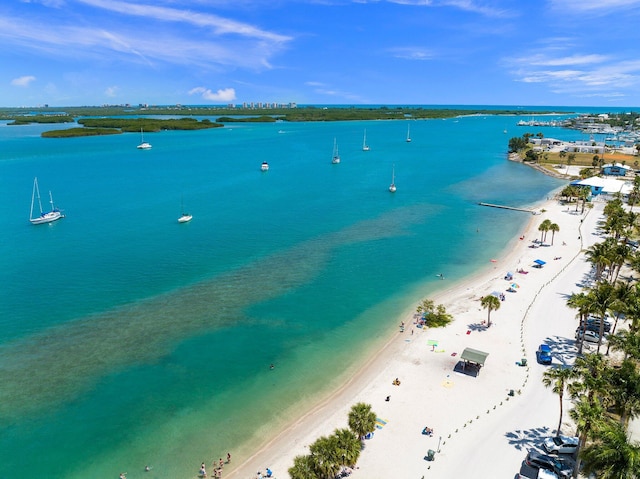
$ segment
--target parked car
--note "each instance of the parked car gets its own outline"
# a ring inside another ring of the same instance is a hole
[[[573,454],[577,450],[578,446],[578,437],[559,436],[555,436],[546,438],[543,443],[543,447],[545,451],[551,454]]]
[[[532,449],[529,452],[526,457],[525,462],[528,466],[541,469],[545,469],[553,472],[562,478],[567,478],[571,477],[574,468],[573,463],[566,460],[560,457],[555,457],[550,455],[544,454]]]
[[[525,475],[521,473],[517,474],[517,479],[559,479],[558,475],[551,471],[544,469],[533,469],[534,472],[529,475]]]
[[[584,330],[584,341],[587,342],[597,343],[600,341],[600,337],[598,333],[595,331],[586,330],[585,332]],[[578,340],[582,339],[583,333],[579,327],[576,331],[576,335],[575,336],[576,340]]]
[[[599,331],[601,322],[602,321],[598,318],[588,318],[586,322],[586,329]],[[611,323],[605,319],[604,324],[604,331],[608,333],[611,329]]]
[[[538,362],[541,364],[545,364],[547,365],[552,363],[552,358],[551,349],[549,345],[545,344],[541,344],[538,349],[536,353]]]

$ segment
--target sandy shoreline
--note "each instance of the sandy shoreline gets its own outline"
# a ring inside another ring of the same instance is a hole
[[[596,205],[595,211],[581,215],[552,199],[535,206],[537,210],[546,209],[545,213],[533,216],[523,232],[525,239],[514,238],[489,267],[430,297],[438,304],[443,303],[455,320],[448,328],[423,330],[414,327],[412,313],[403,318],[408,327],[403,334],[398,332],[335,393],[294,422],[252,456],[245,459],[236,455],[233,470],[225,472],[225,477],[237,479],[254,478],[257,471],[270,467],[278,479],[285,479],[295,456],[308,453],[308,446],[318,438],[346,425],[348,410],[357,401],[366,401],[386,424],[369,439],[352,477],[395,477],[401,472],[401,477],[451,477],[455,474],[477,471],[477,465],[458,460],[497,441],[502,445],[505,436],[494,434],[509,415],[535,417],[528,409],[532,404],[550,404],[546,408],[534,407],[545,423],[538,428],[553,428],[557,421],[557,397],[542,387],[539,377],[544,369],[535,362],[535,350],[549,329],[555,329],[554,337],[563,338],[562,358],[570,360],[574,313],[567,310],[562,322],[552,320],[566,305],[558,301],[555,285],[564,277],[569,278],[569,284],[576,284],[588,266],[581,258],[580,252],[584,241],[593,241],[591,237],[583,238],[578,229],[594,231],[601,206]],[[477,377],[454,372],[454,368],[465,346],[489,352],[486,364]],[[514,293],[505,292],[506,298],[500,309],[492,313],[492,327],[487,329],[484,323],[488,314],[480,306],[479,298],[494,291],[504,291],[514,282],[519,286]],[[551,246],[531,248],[532,240],[541,238],[537,228],[547,218],[561,227]],[[512,478],[519,467],[514,451],[523,459],[526,453],[509,444],[509,452],[516,460],[508,468]],[[436,461],[428,462],[423,458],[429,449],[438,451]],[[436,430],[433,437],[422,436],[421,431],[426,425]],[[532,268],[533,260],[539,258],[547,263],[542,269]],[[527,368],[516,365],[523,357],[529,359]],[[507,271],[515,273],[512,282],[503,279]],[[397,376],[402,386],[392,386],[391,382]],[[547,302],[555,305],[553,311],[545,311]],[[528,274],[516,273],[522,267]],[[437,342],[437,346],[428,345],[428,341]]]

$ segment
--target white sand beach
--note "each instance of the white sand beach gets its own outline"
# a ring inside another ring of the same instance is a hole
[[[383,350],[327,401],[297,421],[250,458],[238,458],[239,463],[224,477],[248,479],[269,467],[278,479],[285,479],[295,456],[308,453],[308,446],[318,438],[346,425],[349,408],[358,401],[367,402],[385,423],[367,443],[352,478],[491,477],[515,477],[529,448],[539,445],[546,436],[554,434],[559,418],[558,396],[542,385],[541,376],[548,367],[537,363],[535,352],[539,344],[546,342],[552,346],[554,364],[572,363],[575,355],[574,332],[577,326],[576,313],[565,305],[568,296],[578,291],[591,270],[581,251],[600,240],[595,234],[604,203],[597,203],[583,214],[552,199],[535,208],[546,212],[532,217],[523,239],[515,238],[504,253],[484,271],[431,298],[438,304],[444,304],[455,320],[447,328],[423,330],[415,327],[413,315],[402,319],[408,327],[392,337]],[[488,352],[487,361],[477,377],[453,371],[466,347]],[[499,310],[492,312],[492,326],[486,329],[487,312],[480,307],[480,298],[495,291],[505,291],[513,283],[517,284],[516,292],[507,292]],[[532,248],[532,240],[541,238],[537,228],[545,218],[560,226],[552,245]],[[421,434],[425,425],[435,430],[432,437]],[[435,460],[425,461],[428,449],[436,451]],[[567,422],[567,412],[562,432],[575,433]],[[533,268],[536,258],[547,262],[542,268]],[[504,280],[507,272],[513,272],[513,281]],[[400,386],[391,385],[396,376],[401,382]],[[527,358],[527,366],[518,365],[522,358]]]

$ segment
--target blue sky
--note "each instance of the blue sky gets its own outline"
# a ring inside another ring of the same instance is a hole
[[[115,104],[221,104],[249,102],[267,102],[309,104],[424,104],[622,106],[640,106],[640,0],[5,0],[0,7],[0,106],[61,106]]]

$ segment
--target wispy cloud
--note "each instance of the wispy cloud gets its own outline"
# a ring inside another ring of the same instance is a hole
[[[434,52],[430,50],[419,47],[398,47],[394,48],[391,48],[387,50],[393,56],[397,58],[405,59],[410,60],[430,60],[436,56]]]
[[[116,97],[119,89],[117,86],[111,86],[107,88],[106,88],[105,92],[104,92],[107,97],[112,97],[110,98]]]
[[[11,85],[15,86],[24,87],[28,87],[30,83],[36,80],[36,76],[26,75],[28,76],[23,76],[16,78],[15,78],[11,81]]]
[[[79,0],[80,2],[93,7],[111,11],[124,15],[142,17],[148,20],[154,19],[166,22],[176,22],[187,23],[198,27],[211,29],[217,35],[223,35],[232,34],[275,42],[286,42],[292,39],[287,36],[267,31],[246,23],[234,21],[217,15],[186,10],[148,5],[131,2],[125,2],[109,0]]]
[[[214,92],[210,89],[203,87],[196,87],[188,91],[189,95],[200,95],[204,100],[211,101],[229,102],[236,99],[236,94],[235,89],[232,88],[220,89]]]
[[[548,51],[508,60],[513,75],[517,81],[528,83],[547,83],[551,92],[581,96],[590,95],[600,97],[610,97],[613,92],[619,95],[626,90],[636,88],[640,83],[640,60],[628,60],[611,55],[591,54],[578,54],[553,56]],[[555,54],[560,53],[554,50]]]
[[[515,10],[491,6],[491,2],[474,0],[387,0],[392,3],[403,5],[430,7],[447,7],[488,17],[499,18],[516,16]],[[357,2],[360,3],[367,3],[365,2]]]
[[[563,0],[550,0],[551,8],[574,12],[601,12],[607,14],[613,14],[617,11],[621,10],[625,10],[636,7],[640,7],[640,0]]]
[[[166,31],[153,32],[149,29],[122,28],[118,31],[94,26],[58,25],[41,24],[15,17],[0,18],[0,37],[7,45],[11,45],[34,52],[38,52],[48,57],[104,59],[107,54],[109,62],[120,61],[138,63],[148,65],[159,62],[181,65],[196,65],[200,68],[237,67],[255,70],[267,68],[271,68],[270,59],[278,50],[280,46],[265,41],[241,39],[236,38],[227,40],[223,43],[204,36],[187,36]]]

